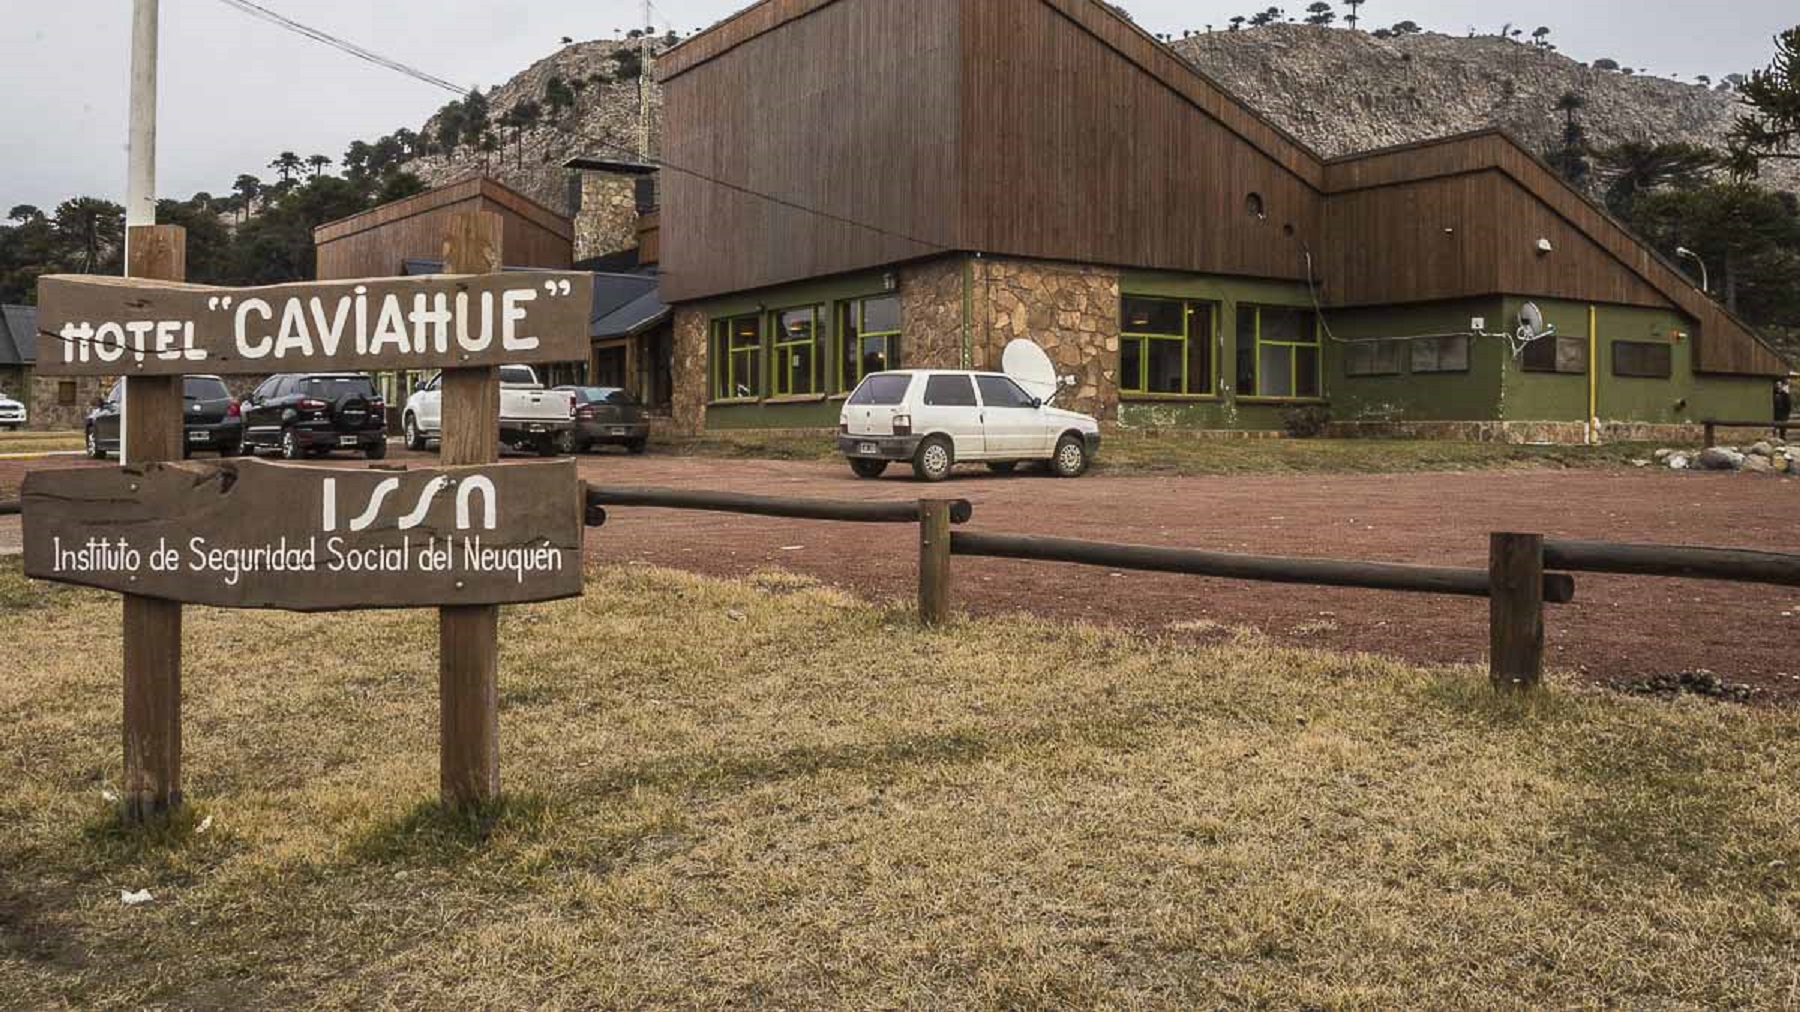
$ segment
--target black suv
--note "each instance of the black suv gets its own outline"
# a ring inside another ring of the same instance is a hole
[[[370,460],[386,457],[387,445],[385,404],[367,375],[333,373],[329,374],[287,374],[268,377],[243,403],[243,452],[250,454],[277,449],[286,460],[325,455],[337,449],[363,452]]]
[[[239,406],[220,377],[209,375],[189,375],[183,377],[184,411],[183,457],[197,450],[217,451],[222,457],[238,453],[242,429]],[[119,451],[123,380],[116,382],[104,399],[89,412],[85,424],[86,449],[89,456],[98,459]]]

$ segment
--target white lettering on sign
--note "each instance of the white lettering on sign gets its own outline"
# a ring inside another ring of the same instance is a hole
[[[83,544],[65,545],[60,537],[53,537],[53,574],[97,574],[182,573],[212,576],[231,588],[252,573],[326,574],[383,573],[505,574],[521,585],[533,574],[563,572],[566,554],[551,545],[484,546],[481,536],[431,536],[421,542],[406,534],[393,543],[374,545],[357,544],[344,537],[290,539],[284,536],[272,543],[221,546],[202,536],[191,537],[182,551],[160,537],[153,548],[143,549],[123,538],[90,538]]]
[[[469,357],[497,351],[522,357],[543,347],[543,337],[532,326],[532,305],[542,297],[564,299],[577,291],[569,279],[555,278],[543,281],[521,280],[516,287],[481,291],[388,293],[372,296],[368,284],[358,284],[338,296],[301,293],[283,297],[211,295],[204,299],[205,311],[229,321],[232,348],[239,360],[273,367],[321,357],[332,359],[347,353],[390,361],[397,356],[430,362],[457,351]],[[212,356],[196,343],[196,320],[68,320],[58,330],[63,362],[205,362]]]
[[[437,497],[450,488],[458,485],[455,498],[455,524],[458,531],[470,530],[474,525],[472,514],[475,494],[480,492],[482,508],[481,527],[490,531],[498,528],[498,503],[496,487],[491,479],[483,475],[473,475],[459,481],[447,476],[437,477],[423,487],[410,511],[399,518],[399,530],[410,530],[423,525]],[[349,524],[350,532],[361,532],[375,525],[387,498],[400,489],[400,478],[382,479],[371,492],[364,508]],[[338,530],[339,498],[337,478],[324,478],[323,485],[321,529],[328,533]]]

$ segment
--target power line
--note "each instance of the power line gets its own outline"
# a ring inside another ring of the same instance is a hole
[[[296,22],[250,0],[218,0],[227,6],[343,51],[355,57],[460,95],[466,92],[462,87],[322,31]],[[690,176],[720,187],[780,206],[940,251],[953,248],[758,190],[694,169],[652,156],[648,161],[660,168]],[[636,150],[612,139],[583,132],[582,138],[602,145],[635,159],[641,157]]]
[[[225,5],[246,14],[329,46],[372,64],[396,71],[427,84],[461,95],[468,91],[464,87],[395,60],[383,56],[354,43],[321,30],[297,22],[250,0],[219,0]]]

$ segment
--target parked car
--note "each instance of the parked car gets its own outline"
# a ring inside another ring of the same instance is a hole
[[[531,366],[507,365],[499,368],[500,390],[500,442],[504,445],[549,456],[570,445],[576,423],[575,397],[566,390],[545,390]],[[410,397],[403,412],[402,424],[407,448],[424,451],[430,441],[441,438],[442,412],[442,373],[419,387]]]
[[[564,453],[581,453],[597,445],[622,445],[633,455],[645,452],[649,436],[649,424],[645,417],[642,404],[628,391],[619,388],[571,385],[553,388],[572,394],[575,404],[575,426],[558,450]]]
[[[19,401],[0,394],[0,427],[10,430],[18,430],[26,425],[28,418],[28,413],[25,405]]]
[[[387,451],[385,404],[368,375],[353,373],[277,374],[266,379],[244,400],[243,452],[252,455],[267,451],[278,451],[284,459],[294,460],[309,456],[323,456],[340,449],[363,453],[369,459],[384,459]]]
[[[183,457],[189,456],[196,450],[217,451],[222,457],[239,453],[243,429],[239,403],[232,396],[220,377],[212,375],[188,375],[183,378]],[[107,454],[119,452],[124,380],[115,383],[108,393],[87,415],[84,428],[87,454],[94,459],[104,459]]]
[[[1030,341],[1015,341],[1007,349],[1004,373],[957,370],[908,370],[871,373],[855,388],[841,412],[838,445],[857,477],[878,478],[893,461],[910,463],[916,478],[927,481],[943,481],[957,462],[980,461],[997,473],[1008,473],[1024,462],[1044,462],[1057,476],[1076,477],[1084,473],[1099,449],[1100,433],[1096,418],[1047,405],[1060,386],[1046,355]]]

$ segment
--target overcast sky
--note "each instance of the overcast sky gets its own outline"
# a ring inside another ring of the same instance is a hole
[[[273,178],[265,165],[282,150],[339,156],[349,142],[419,125],[452,95],[250,17],[216,0],[162,0],[159,192],[183,198],[200,189],[223,195],[240,171]],[[0,213],[19,202],[50,206],[76,193],[122,199],[125,175],[126,94],[131,0],[2,0],[7,29],[0,53],[0,109]],[[1476,0],[1370,0],[1363,9],[1366,28],[1411,18],[1428,29],[1463,35],[1472,26],[1493,33],[1508,19],[1527,29],[1547,24],[1564,53],[1582,61],[1608,56],[1658,74],[1722,76],[1767,64],[1775,33],[1800,21],[1795,0],[1735,0],[1706,4],[1660,0],[1514,0],[1504,5]],[[258,0],[263,6],[454,82],[492,86],[554,50],[563,35],[583,39],[611,37],[641,20],[641,3],[630,0]],[[1174,33],[1216,25],[1269,3],[1180,0],[1124,0],[1138,22],[1153,31]],[[654,24],[687,33],[744,6],[747,0],[655,0]],[[1286,0],[1290,14],[1306,6],[1303,0]]]

